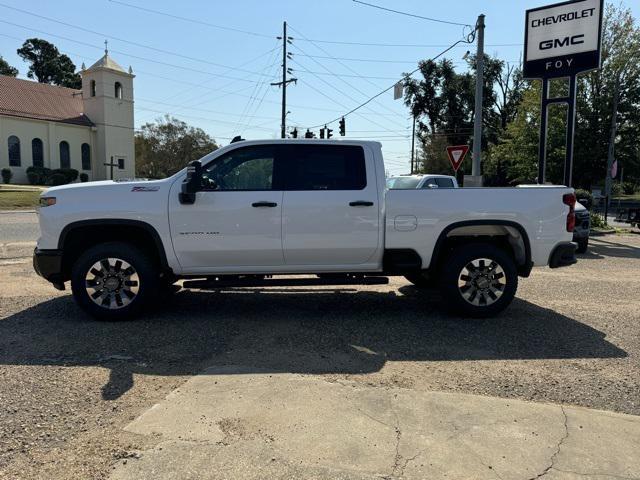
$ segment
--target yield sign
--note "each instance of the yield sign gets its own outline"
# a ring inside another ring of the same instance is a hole
[[[449,160],[452,165],[453,169],[457,172],[465,156],[469,149],[468,145],[459,145],[455,146],[447,146],[446,148]]]

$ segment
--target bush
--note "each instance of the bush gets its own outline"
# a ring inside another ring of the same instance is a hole
[[[613,184],[612,182],[611,192],[611,196],[614,197],[618,196],[622,194],[622,188],[619,182],[614,182]]]
[[[46,185],[47,180],[51,173],[50,169],[45,167],[41,167],[31,166],[26,169],[26,172],[29,183],[33,185]]]
[[[88,174],[83,172],[84,173],[80,173],[79,177],[81,182],[88,182],[89,179]]]
[[[603,215],[593,212],[591,212],[590,217],[591,228],[603,228],[607,226]]]
[[[592,194],[588,191],[583,189],[576,189],[575,191],[576,199],[586,208],[590,210],[593,204],[593,198]]]
[[[55,174],[59,174],[63,175],[66,179],[67,180],[63,183],[71,183],[77,180],[79,175],[79,174],[78,170],[74,169],[68,169],[64,168],[66,169],[56,169],[51,171],[51,175]]]
[[[54,172],[49,176],[47,180],[46,185],[53,186],[63,185],[69,183],[68,178],[67,176],[62,173],[58,172]]]
[[[12,171],[8,168],[3,168],[1,172],[2,180],[3,178],[3,183],[8,184],[9,184],[11,179],[13,176]]]
[[[632,195],[636,193],[639,189],[639,185],[631,182],[623,182],[622,185],[622,192],[626,195]]]

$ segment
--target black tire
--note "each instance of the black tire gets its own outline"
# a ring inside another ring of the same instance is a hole
[[[95,318],[101,320],[123,320],[132,318],[139,314],[157,298],[160,286],[158,267],[144,252],[130,244],[119,242],[107,242],[92,247],[81,254],[72,267],[71,278],[72,293],[77,304],[84,310]],[[131,276],[131,269],[122,270],[122,266],[127,264],[132,268],[135,276]],[[112,276],[114,279],[107,289],[106,285]],[[103,267],[94,268],[97,263]],[[93,279],[87,280],[87,276],[93,276]],[[106,259],[108,264],[100,263]],[[98,297],[94,302],[92,296]],[[116,266],[120,260],[120,267]],[[125,283],[130,285],[122,287]],[[136,293],[132,291],[137,287]],[[92,289],[92,294],[87,290]],[[111,262],[107,259],[116,260]]]
[[[588,248],[588,238],[584,239],[582,239],[577,242],[578,246],[576,252],[577,253],[582,254],[586,253],[586,252]]]
[[[433,278],[428,277],[426,274],[418,273],[414,273],[416,274],[404,275],[405,279],[407,280],[415,286],[422,289],[434,288],[436,287],[436,283]]]
[[[517,290],[518,278],[515,262],[507,252],[491,244],[476,243],[461,246],[456,248],[450,253],[445,261],[441,270],[440,286],[446,305],[458,313],[477,318],[483,318],[493,316],[505,309],[512,301]],[[486,266],[486,260],[479,259],[488,259],[491,263]],[[466,283],[459,287],[459,281]],[[494,263],[499,267],[492,267]],[[482,301],[484,296],[484,305]]]

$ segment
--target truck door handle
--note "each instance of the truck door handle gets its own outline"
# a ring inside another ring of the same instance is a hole
[[[257,207],[255,208],[264,207],[277,207],[277,203],[273,202],[263,201],[259,201],[261,202],[256,202],[252,203],[252,207]]]
[[[349,205],[354,207],[369,206],[373,206],[374,204],[374,202],[370,201],[365,201],[359,200],[361,201],[353,201],[349,203]]]

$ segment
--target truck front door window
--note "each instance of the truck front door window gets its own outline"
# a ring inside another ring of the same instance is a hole
[[[262,147],[249,147],[235,150],[209,164],[203,173],[203,188],[207,190],[228,191],[250,191],[273,190],[274,157],[273,149]]]

